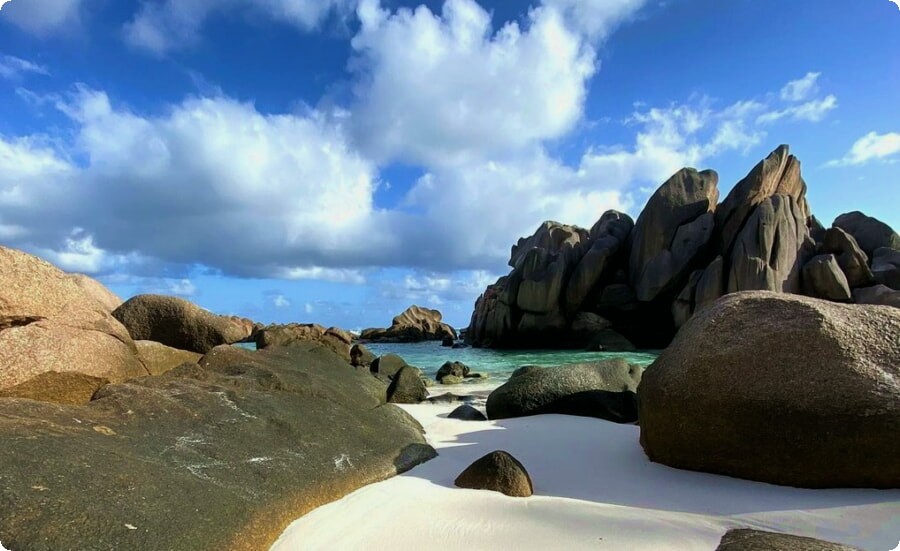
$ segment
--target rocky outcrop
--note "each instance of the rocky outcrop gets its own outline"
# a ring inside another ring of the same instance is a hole
[[[800,161],[782,145],[751,170],[718,206],[718,177],[713,171],[680,170],[656,191],[634,225],[627,215],[613,211],[605,213],[590,231],[556,222],[544,222],[531,237],[520,239],[510,257],[511,272],[486,289],[476,301],[466,339],[470,345],[499,348],[582,348],[618,351],[639,348],[664,348],[687,321],[726,294],[754,290],[813,295],[846,302],[855,290],[881,283],[892,285],[899,272],[888,249],[883,249],[878,263],[872,263],[875,250],[896,242],[896,233],[882,223],[856,212],[842,216],[827,230],[810,212]],[[820,256],[833,255],[835,263]]]
[[[546,414],[558,414],[594,417],[621,423],[633,422],[637,420],[636,392],[641,380],[643,369],[619,359],[601,362],[546,368],[531,366],[516,371],[506,383],[492,392],[487,399],[487,413],[490,420]]]
[[[118,382],[148,373],[137,359],[134,343],[125,327],[112,317],[96,299],[89,295],[68,275],[45,261],[23,252],[0,246],[0,367],[0,389],[18,385],[42,373],[52,371],[60,372],[73,371]]]
[[[176,549],[188,551],[268,549],[290,522],[319,506],[340,498],[363,486],[391,477],[435,456],[416,420],[376,396],[373,376],[358,372],[321,345],[310,344],[253,352],[217,349],[198,366],[184,366],[158,377],[144,377],[125,384],[105,386],[88,405],[64,406],[24,400],[0,400],[0,494],[3,502],[0,529],[3,544],[13,549]]]
[[[222,344],[229,344],[241,341],[247,337],[242,327],[226,317],[214,314],[178,297],[155,295],[140,295],[130,299],[111,314],[125,326],[133,339],[155,341],[171,347],[203,354]]]
[[[97,391],[109,383],[107,379],[95,377],[75,372],[44,372],[31,379],[9,388],[0,391],[0,399],[7,398],[18,398],[65,405],[81,405],[89,403]]]
[[[714,226],[714,213],[718,198],[718,175],[712,171],[697,172],[693,169],[683,169],[662,185],[650,199],[635,225],[629,265],[630,281],[639,301],[650,302],[665,293],[672,291],[688,274],[698,254],[702,253],[713,234]]]
[[[731,529],[724,535],[716,551],[862,551],[857,548],[811,538],[779,533],[767,532],[751,529]]]
[[[834,221],[833,226],[840,228],[852,235],[863,251],[871,258],[876,250],[883,247],[900,250],[900,235],[885,223],[873,217],[869,217],[857,210],[840,216]]]
[[[900,310],[881,306],[842,305],[810,298],[763,292],[731,294],[698,314],[684,326],[670,347],[645,371],[638,391],[642,445],[650,460],[678,468],[710,472],[778,484],[811,488],[840,487],[900,488],[900,442],[895,438],[900,422]]]
[[[352,363],[351,349],[352,337],[349,333],[339,328],[326,328],[317,324],[293,324],[267,326],[257,330],[254,334],[254,339],[258,350],[274,347],[290,346],[301,343],[310,342],[318,342],[329,348],[348,363]]]
[[[360,336],[361,340],[371,342],[417,342],[435,340],[440,341],[449,336],[455,341],[457,337],[456,330],[447,324],[442,322],[442,316],[439,311],[416,306],[412,306],[393,319],[391,327],[384,329],[365,329]]]
[[[816,256],[803,267],[803,287],[806,294],[810,296],[835,301],[850,301],[852,297],[849,285],[846,277],[834,255],[829,254]]]
[[[202,355],[197,353],[173,348],[164,345],[153,341],[136,341],[138,359],[150,375],[160,375],[177,367],[185,363],[196,363],[201,359]]]
[[[122,299],[98,281],[83,274],[67,274],[67,278],[74,282],[84,293],[95,300],[103,309],[106,313],[111,313],[123,303]]]
[[[494,451],[476,461],[462,472],[455,480],[455,485],[461,488],[492,491],[499,492],[511,497],[530,497],[533,493],[533,486],[530,476],[524,466],[510,454],[504,451]]]
[[[883,247],[875,250],[872,262],[872,271],[875,282],[882,285],[889,287],[895,290],[900,290],[900,250]]]
[[[879,305],[891,306],[900,308],[900,292],[883,285],[878,285],[870,287],[855,289],[853,292],[853,301],[858,304]]]

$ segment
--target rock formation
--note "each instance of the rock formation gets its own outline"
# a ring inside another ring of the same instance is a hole
[[[767,292],[746,292],[727,296],[688,321],[674,341],[644,373],[638,392],[642,445],[650,460],[678,468],[710,472],[777,484],[813,488],[842,487],[900,488],[900,443],[895,436],[900,428],[900,309],[883,306],[842,305],[818,299]]]
[[[0,389],[18,385],[42,373],[74,371],[116,382],[148,374],[137,358],[135,345],[127,330],[92,296],[88,294],[67,274],[41,259],[20,251],[0,246]]]
[[[318,342],[329,348],[346,361],[352,363],[351,347],[352,337],[347,331],[334,327],[327,329],[319,324],[301,324],[293,323],[285,325],[272,325],[257,329],[253,334],[253,338],[259,350],[266,349],[272,347],[288,346],[306,342]]]
[[[384,329],[369,328],[361,332],[360,340],[371,342],[415,342],[435,340],[442,341],[448,337],[456,341],[458,332],[449,325],[442,322],[442,316],[439,311],[416,306],[412,306],[393,319],[391,327]]]
[[[812,538],[779,533],[761,531],[753,529],[731,529],[723,537],[715,551],[862,551],[857,548]]]
[[[504,451],[494,451],[476,461],[462,472],[455,480],[455,485],[461,488],[496,491],[511,497],[530,497],[533,493],[533,486],[531,478],[524,466],[510,454]]]
[[[650,199],[635,223],[624,213],[606,212],[591,230],[545,221],[531,237],[521,239],[512,249],[509,264],[513,271],[488,287],[477,300],[465,340],[471,345],[501,348],[583,348],[615,351],[666,347],[683,324],[727,293],[755,290],[807,295],[848,302],[858,295],[871,298],[872,293],[855,293],[874,284],[895,285],[900,277],[900,237],[884,223],[859,213],[842,214],[827,231],[811,214],[799,160],[790,154],[788,146],[780,146],[750,171],[719,204],[718,176],[712,171],[681,170],[664,183]]]
[[[68,274],[67,278],[71,280],[82,289],[83,292],[98,302],[107,313],[111,313],[123,303],[122,299],[98,281],[83,274]]]

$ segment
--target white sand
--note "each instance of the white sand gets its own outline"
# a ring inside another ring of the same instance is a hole
[[[639,427],[618,425],[594,419],[554,415],[490,422],[464,422],[444,418],[456,405],[403,406],[425,426],[429,441],[441,456],[401,476],[362,489],[334,503],[321,507],[293,523],[273,547],[273,551],[304,550],[440,550],[444,549],[477,550],[585,549],[632,550],[713,550],[728,528],[743,526],[821,538],[876,551],[892,551],[900,540],[900,490],[801,490],[673,469],[649,462],[638,445]],[[528,468],[534,482],[535,496],[525,499],[509,498],[497,493],[454,488],[453,479],[476,459],[498,448],[510,452]]]

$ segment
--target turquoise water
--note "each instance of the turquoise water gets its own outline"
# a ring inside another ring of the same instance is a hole
[[[647,351],[627,353],[596,352],[547,350],[541,351],[511,351],[476,348],[453,349],[441,346],[439,342],[365,344],[376,356],[391,353],[399,355],[408,363],[421,369],[432,379],[445,361],[458,361],[467,365],[475,372],[487,374],[493,381],[504,381],[518,368],[525,365],[556,366],[565,364],[589,362],[614,358],[622,358],[629,362],[643,366],[649,365],[659,356],[657,352]]]

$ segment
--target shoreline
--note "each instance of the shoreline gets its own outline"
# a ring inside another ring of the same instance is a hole
[[[649,462],[638,442],[639,428],[590,418],[550,415],[482,422],[467,422],[445,418],[459,403],[400,406],[423,424],[428,442],[438,450],[439,457],[397,477],[362,488],[293,522],[270,549],[284,551],[295,549],[367,549],[375,542],[390,542],[391,549],[421,549],[426,541],[432,549],[536,549],[543,548],[649,550],[658,549],[713,550],[728,529],[742,527],[784,532],[847,544],[873,551],[886,551],[895,547],[900,536],[896,522],[900,515],[900,490],[841,489],[813,490],[777,486],[710,474],[679,470]],[[535,495],[529,499],[511,498],[491,492],[454,488],[453,479],[474,460],[498,448],[510,452],[524,464],[534,480]]]

